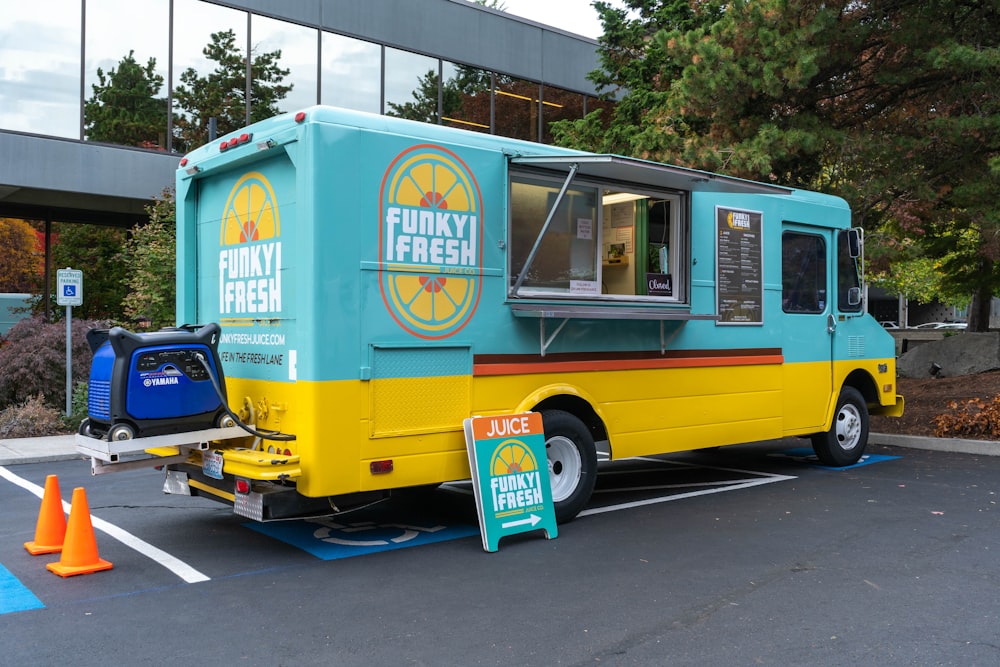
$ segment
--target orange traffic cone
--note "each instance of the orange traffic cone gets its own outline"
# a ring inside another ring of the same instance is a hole
[[[112,563],[99,558],[89,509],[84,488],[78,486],[73,492],[71,507],[63,550],[59,562],[46,564],[49,570],[63,577],[91,573],[112,568]]]
[[[57,476],[49,474],[46,478],[45,488],[36,527],[35,540],[23,544],[30,554],[35,555],[58,552],[62,550],[67,527]]]

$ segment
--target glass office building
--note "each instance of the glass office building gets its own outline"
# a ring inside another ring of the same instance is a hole
[[[0,216],[126,224],[142,213],[142,206],[172,182],[179,155],[210,138],[260,118],[320,103],[550,143],[550,122],[580,116],[602,105],[586,75],[598,66],[596,42],[461,0],[251,0],[227,2],[203,0],[41,0],[8,4],[0,31],[0,174]]]

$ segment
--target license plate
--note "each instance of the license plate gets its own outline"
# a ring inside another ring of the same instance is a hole
[[[223,464],[224,458],[220,451],[209,450],[202,453],[202,465],[203,473],[208,477],[220,480],[223,479]]]

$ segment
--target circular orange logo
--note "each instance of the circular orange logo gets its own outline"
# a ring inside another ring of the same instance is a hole
[[[481,291],[482,200],[478,185],[465,163],[451,151],[436,145],[417,145],[399,154],[389,166],[382,181],[380,215],[380,288],[384,303],[396,322],[413,335],[428,339],[447,338],[464,327],[476,310]]]

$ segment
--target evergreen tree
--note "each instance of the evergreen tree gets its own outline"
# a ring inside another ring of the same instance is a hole
[[[603,88],[623,93],[611,129],[602,133],[599,115],[557,124],[556,139],[577,147],[628,154],[745,177],[832,192],[848,198],[857,222],[869,229],[872,269],[888,271],[896,258],[936,257],[946,290],[974,294],[970,330],[986,328],[989,298],[1000,290],[1000,157],[1000,30],[1000,7],[995,2],[920,0],[741,0],[734,2],[624,0],[630,13],[596,2],[606,28],[600,46],[602,69],[591,76]]]
[[[98,83],[92,85],[93,95],[84,105],[85,136],[89,140],[125,145],[162,148],[165,142],[167,119],[167,107],[165,99],[157,97],[163,85],[163,77],[155,72],[156,58],[150,58],[144,67],[134,59],[134,52],[130,51],[118,64],[107,73],[98,67]]]
[[[193,68],[189,68],[180,74],[181,83],[174,91],[174,101],[183,114],[174,114],[175,147],[184,152],[207,143],[209,118],[217,118],[218,135],[225,134],[253,122],[265,119],[280,113],[279,103],[293,88],[292,84],[285,85],[281,83],[291,70],[279,67],[280,50],[259,54],[251,53],[249,101],[249,114],[248,118],[247,59],[237,45],[234,30],[212,33],[212,42],[203,49],[204,56],[217,65],[208,74],[201,74]]]

